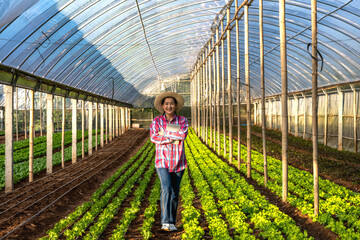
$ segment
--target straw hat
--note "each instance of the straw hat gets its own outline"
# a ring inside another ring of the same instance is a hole
[[[184,104],[184,100],[182,96],[179,94],[175,92],[164,92],[160,94],[155,98],[154,104],[155,108],[161,113],[165,112],[164,111],[162,108],[162,103],[161,103],[164,98],[171,97],[175,98],[177,102],[176,108],[176,112],[179,112],[181,108],[182,108]]]

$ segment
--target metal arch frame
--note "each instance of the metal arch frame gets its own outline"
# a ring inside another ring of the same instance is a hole
[[[94,1],[87,6],[86,7],[78,8],[78,9],[73,11],[70,15],[64,15],[64,17],[62,21],[51,27],[50,29],[55,28],[49,35],[45,35],[49,38],[59,31],[70,22],[77,16],[78,16],[84,12],[89,8],[90,8],[98,2]],[[33,71],[30,72],[34,74],[37,70],[43,63],[48,57],[50,55],[57,49],[56,47],[54,51],[50,51],[49,48],[46,50],[51,52],[49,53],[47,57],[43,58],[43,59]],[[28,56],[20,63],[19,67],[21,67],[36,51],[35,47],[32,52],[28,54]],[[52,18],[50,18],[46,21],[48,22],[57,15],[62,13],[59,10],[57,13],[52,16]],[[69,37],[67,37],[62,41],[66,41]],[[74,28],[68,31],[68,32],[72,32]],[[32,34],[36,33],[36,31],[33,31]],[[41,59],[40,55],[37,59]],[[61,47],[62,44],[57,45]],[[50,48],[55,45],[54,43]],[[79,11],[76,10],[80,9]],[[75,30],[74,35],[76,32]],[[56,41],[57,42],[60,40]]]
[[[164,14],[163,12],[162,14]]]
[[[71,35],[67,35],[67,37],[62,39],[61,38],[56,41],[57,42],[61,41],[61,43],[54,46],[56,44],[54,44],[47,50],[51,51],[45,56],[43,61],[47,60],[47,59],[53,55],[53,53],[57,51],[60,47],[64,46],[65,42],[67,41],[73,36],[80,31],[81,28],[78,28],[78,24],[77,27],[68,30],[68,33],[72,33]],[[56,32],[61,31],[64,26],[71,21],[73,21],[74,18],[79,15],[85,11],[85,9],[80,9],[82,10],[78,13],[74,14],[74,16],[65,16],[69,18],[69,20],[67,21],[60,27],[49,36],[51,37]],[[45,72],[44,77],[48,76],[47,75],[56,64],[58,62],[63,58],[59,58],[53,65],[53,66],[48,67],[50,68]],[[89,35],[97,29],[101,27],[100,25],[97,27],[92,29],[91,31],[84,34],[85,36]],[[32,71],[36,72],[40,66],[41,66],[42,62]],[[77,43],[81,42],[85,38],[81,38],[79,39],[78,39]],[[114,16],[113,18],[109,18],[106,22],[113,20]],[[73,48],[76,44],[71,44],[73,45],[67,52]],[[103,10],[99,10],[100,14],[105,11],[105,10],[101,9]],[[114,5],[117,5],[123,3],[121,2],[116,4]],[[107,10],[111,7],[107,7],[107,8],[106,11]],[[89,20],[87,18],[85,22]],[[49,50],[50,48],[54,50]]]
[[[126,53],[131,55],[132,54],[128,51],[130,50],[125,49],[124,50]],[[84,76],[79,82],[78,80],[79,83],[83,81],[84,80],[86,76]],[[141,40],[142,38],[140,35],[137,39]],[[79,75],[74,78],[78,78],[78,77],[80,74]],[[118,55],[123,57],[123,55],[119,55],[121,54]],[[155,48],[152,49],[155,50]],[[115,59],[114,57],[113,61]],[[77,87],[77,86],[78,85],[74,86]],[[155,53],[154,56],[156,55]],[[177,37],[176,39],[178,39]]]
[[[117,36],[121,33],[126,32],[127,29],[125,29],[118,34],[114,36],[109,40],[108,41],[109,41]],[[84,53],[87,51],[83,51],[81,54],[77,54],[79,57]],[[116,42],[117,43],[122,41],[125,39],[121,39]],[[102,48],[103,46],[104,45],[105,45],[107,41],[106,41],[103,45],[98,48]],[[126,24],[130,19],[126,21],[123,23]],[[107,51],[107,50],[106,48],[103,52],[103,53]],[[66,67],[62,68],[64,69],[68,68]],[[135,18],[136,18],[136,16],[132,17]],[[103,37],[105,37],[104,35]],[[102,39],[101,37],[100,39]],[[70,65],[69,63],[68,65]],[[95,42],[96,44],[96,41]]]
[[[0,60],[0,63],[2,63],[20,46],[32,35],[40,28],[50,20],[50,18],[48,18],[43,20],[42,24],[41,24],[31,32],[28,33],[26,37],[24,37],[22,41],[20,41],[17,45],[15,44],[17,47],[13,48],[4,58]],[[7,43],[2,47],[5,49],[8,47],[6,45],[10,42],[18,42],[13,40],[15,39],[17,35],[26,33],[25,32],[24,29],[27,28],[31,28],[31,23],[33,23],[34,22],[29,22],[28,24],[17,33],[15,34],[13,38],[9,39]],[[64,9],[67,7],[73,2],[76,0],[68,0],[71,1],[67,3],[60,9]],[[51,18],[59,13],[59,10],[57,9],[58,10],[53,13],[48,13],[53,16]],[[43,16],[45,15],[41,14],[37,17],[40,18],[41,16],[41,19],[45,17]],[[7,26],[4,30],[9,27],[11,27],[12,24],[8,24]],[[49,9],[56,4],[54,4],[47,9]],[[13,23],[15,21],[14,19]],[[67,0],[63,0],[65,1]],[[1,53],[1,49],[0,51]]]

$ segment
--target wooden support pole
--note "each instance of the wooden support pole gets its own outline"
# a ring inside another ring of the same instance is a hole
[[[197,79],[197,135],[200,136],[200,130],[201,122],[200,124],[201,118],[200,100],[201,88],[201,71],[198,71],[197,76],[198,76]]]
[[[302,95],[304,99],[303,102],[303,112],[304,118],[303,122],[304,120],[303,135],[304,140],[306,137],[306,127],[307,123],[306,119],[307,121],[306,110],[306,96],[307,95],[303,94]]]
[[[18,137],[19,129],[18,130],[19,123],[19,102],[18,104],[19,100],[18,93],[18,89],[16,86],[16,126],[15,124],[16,130],[16,141],[19,141],[19,135]]]
[[[118,116],[118,108],[116,105],[114,110],[115,118],[115,136],[118,137],[119,135],[119,131]]]
[[[44,135],[43,134],[43,124],[42,109],[42,94],[43,93],[39,92],[39,113],[40,123],[39,121],[40,127],[40,136]]]
[[[108,144],[108,137],[109,127],[109,123],[108,118],[109,120],[109,114],[107,113],[109,113],[108,109],[109,111],[109,106],[107,103],[105,106],[105,144]]]
[[[261,74],[260,72],[261,86],[261,118],[262,136],[263,154],[264,176],[264,185],[266,189],[268,177],[267,164],[267,156],[266,135],[266,126],[265,105],[265,78],[264,57],[264,45],[263,24],[263,0],[259,0],[259,31],[260,53],[260,68]]]
[[[109,105],[109,112],[108,110],[109,114],[109,140],[111,143],[113,136],[113,120],[112,109],[112,105]]]
[[[353,136],[354,134],[354,152],[357,153],[357,105],[356,94],[356,90],[352,84],[351,87],[353,91],[353,117],[354,132]]]
[[[116,137],[115,132],[115,127],[116,129],[115,123],[116,119],[115,118],[115,107],[113,104],[112,109],[112,135],[113,139]]]
[[[102,102],[100,105],[100,145],[102,149],[104,146],[104,105]]]
[[[208,133],[209,115],[209,108],[208,110],[209,102],[209,74],[208,69],[209,64],[208,63],[209,59],[206,59],[205,70],[205,106],[205,140],[206,146],[208,143]],[[205,55],[207,55],[207,51],[205,48]]]
[[[325,95],[325,111],[324,115],[325,113],[324,120],[324,145],[327,145],[327,134],[328,118],[328,95],[326,91],[324,89],[323,91]]]
[[[14,140],[13,133],[13,113],[14,87],[12,86],[4,85],[3,89],[5,97],[5,193],[12,192],[14,187],[13,178],[13,144]]]
[[[27,138],[27,91],[28,90],[24,89],[24,136],[26,140]]]
[[[82,100],[82,158],[85,158],[85,100]]]
[[[216,45],[216,103],[217,121],[217,152],[219,156],[221,151],[220,128],[220,68],[219,49],[219,45]],[[218,42],[219,38],[219,29],[217,26],[216,31],[216,42]]]
[[[338,124],[338,150],[342,151],[343,149],[343,113],[344,99],[344,95],[341,89],[338,87]]]
[[[93,124],[93,111],[92,102],[89,101],[88,104],[88,136],[88,156],[91,156],[92,154],[92,140]]]
[[[95,151],[99,150],[98,149],[98,103],[95,103]]]
[[[222,98],[223,116],[223,147],[224,151],[223,153],[224,158],[225,158],[227,154],[226,143],[226,117],[225,98],[225,63],[224,44],[224,39],[221,39],[221,43],[222,61],[222,72]],[[221,32],[223,32],[224,24],[222,19],[221,22]]]
[[[294,96],[294,100],[295,104],[294,102],[295,107],[294,105],[295,111],[295,121],[294,125],[295,129],[295,136],[298,137],[299,131],[299,120],[298,122],[299,118],[299,99],[295,94]]]
[[[213,58],[212,62],[213,64],[213,68],[212,66],[213,71],[212,86],[212,93],[211,91],[212,97],[211,96],[212,101],[211,108],[212,108],[213,130],[213,150],[216,151],[216,107],[215,109],[216,101],[215,97],[216,91],[216,63],[215,52],[213,52],[212,58]],[[214,36],[212,39],[213,44],[212,44],[214,47]]]
[[[241,87],[240,70],[240,56],[239,35],[239,20],[237,19],[235,20],[236,36],[236,68],[237,98],[237,134],[238,142],[237,147],[238,155],[237,159],[238,165],[238,170],[240,170],[241,158],[241,112],[240,91]],[[237,11],[238,7],[238,0],[235,0],[235,11]]]
[[[72,107],[72,164],[76,163],[77,159],[77,99],[71,99]]]
[[[247,106],[247,177],[250,178],[251,176],[251,104],[250,83],[250,75],[249,54],[249,5],[245,5],[244,8],[244,23],[245,35],[244,43],[245,50],[244,48],[245,56],[245,78]]]
[[[62,168],[66,167],[65,166],[65,120],[66,106],[65,102],[66,98],[64,97],[62,97],[62,139],[61,148],[62,164]]]
[[[282,187],[282,201],[285,202],[287,201],[288,187],[288,124],[287,119],[288,115],[287,108],[287,60],[286,37],[286,33],[285,10],[285,0],[279,0],[279,16],[280,38],[280,45],[281,67],[282,93],[281,92],[282,113],[282,123],[281,127],[282,131]]]
[[[128,127],[131,128],[131,110],[132,109],[128,108]]]
[[[205,131],[206,111],[206,65],[205,63],[202,67],[202,101],[203,105],[202,124],[202,140],[205,141],[205,135],[206,129]],[[203,59],[204,59],[205,53],[204,51],[203,55]]]
[[[34,92],[33,90],[29,90],[30,104],[30,113],[29,132],[29,182],[33,182],[33,169],[34,151]]]
[[[53,165],[52,161],[53,153],[53,131],[54,133],[53,124],[53,95],[51,94],[47,94],[47,104],[46,108],[47,114],[47,150],[46,154],[47,160],[47,174],[51,174],[53,170]]]
[[[208,69],[209,73],[208,78],[208,104],[209,120],[209,124],[210,140],[209,145],[211,149],[213,146],[213,133],[212,135],[213,127],[213,123],[212,104],[212,69],[211,58],[212,60],[211,54],[208,59]],[[212,49],[211,44],[210,42],[208,48],[210,49],[208,50],[210,53],[211,47]]]
[[[229,28],[228,27],[227,34],[227,66],[228,86],[228,101],[229,121],[229,163],[232,163],[233,155],[233,135],[232,131],[233,123],[233,117],[232,96],[232,86],[231,65],[231,33]],[[230,20],[230,7],[228,7],[227,10],[227,21],[229,24]]]
[[[316,217],[319,213],[319,187],[318,166],[318,97],[317,93],[318,89],[318,82],[317,84],[318,79],[317,44],[317,0],[311,0],[311,6],[312,38],[312,133],[313,155],[313,168],[314,190],[314,214]]]

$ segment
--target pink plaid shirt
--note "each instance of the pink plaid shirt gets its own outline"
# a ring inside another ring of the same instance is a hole
[[[184,170],[187,166],[185,154],[184,141],[187,135],[188,129],[188,123],[186,118],[182,116],[175,115],[172,121],[168,122],[165,115],[155,117],[150,127],[150,133],[151,141],[156,144],[156,149],[155,168],[165,168],[169,169],[169,172],[178,172]],[[180,125],[180,130],[175,132],[171,131],[166,131],[166,127],[168,123]],[[169,144],[174,140],[178,140],[180,144]],[[157,135],[159,131],[164,131],[164,136]]]

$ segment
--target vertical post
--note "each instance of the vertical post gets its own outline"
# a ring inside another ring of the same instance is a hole
[[[232,94],[232,89],[231,68],[231,35],[230,28],[228,28],[227,31],[227,58],[228,86],[228,101],[229,121],[229,163],[232,163],[233,153],[233,136],[232,129],[233,123]],[[227,10],[227,22],[229,25],[230,21],[230,7],[228,7]]]
[[[264,185],[266,188],[268,177],[267,166],[266,135],[266,130],[265,109],[265,87],[264,56],[264,47],[263,26],[263,0],[259,0],[259,31],[260,53],[260,67],[261,75],[260,73],[261,83],[261,108],[262,140],[263,149],[264,181]]]
[[[33,90],[29,90],[30,98],[30,113],[29,132],[29,182],[32,182],[33,180],[33,168],[34,150],[34,92]]]
[[[325,111],[324,115],[325,113],[324,120],[324,145],[327,145],[327,134],[328,118],[328,95],[326,91],[327,90],[323,90],[323,91],[325,95]]]
[[[104,146],[104,105],[102,102],[100,105],[100,145],[102,149]]]
[[[108,116],[109,116],[108,114],[109,106],[107,103],[105,106],[105,144],[109,143],[108,142],[108,138],[109,126]]]
[[[4,85],[5,103],[5,192],[7,193],[13,191],[13,186],[14,188],[13,181],[13,137],[13,113],[14,87],[12,86]]]
[[[285,10],[285,0],[279,0],[279,15],[280,37],[280,45],[281,67],[282,93],[281,95],[282,109],[282,123],[281,127],[282,131],[282,179],[283,183],[282,192],[282,201],[285,202],[287,201],[288,187],[288,124],[287,119],[288,115],[287,110],[287,60],[286,37],[286,33]]]
[[[249,54],[249,24],[248,20],[249,12],[249,7],[250,6],[246,5],[244,6],[244,10],[245,16],[244,14],[245,42],[245,50],[244,48],[245,56],[245,82],[246,88],[247,108],[247,177],[250,178],[251,176],[251,106],[250,85],[250,75]]]
[[[65,166],[65,112],[66,108],[65,101],[65,97],[62,97],[62,128],[62,139],[61,148],[62,164],[62,168],[66,167]]]
[[[19,141],[18,132],[19,132],[18,127],[19,123],[18,125],[19,117],[19,113],[18,108],[19,110],[19,103],[18,105],[19,100],[18,93],[18,89],[16,86],[16,127],[15,125],[16,129],[16,141]]]
[[[99,150],[98,149],[98,103],[95,103],[95,151]]]
[[[88,156],[91,156],[92,154],[92,140],[93,124],[93,111],[92,102],[89,101],[88,104],[88,136]]]
[[[318,81],[318,77],[317,46],[317,0],[311,0],[311,6],[312,38],[312,129],[313,151],[313,166],[314,188],[314,214],[316,217],[319,213],[319,189],[318,168],[318,97],[317,93],[318,87],[317,79]]]
[[[201,117],[200,106],[200,99],[201,83],[201,70],[200,63],[199,63],[198,62],[199,67],[197,81],[197,135],[200,136],[200,121]],[[200,62],[200,59],[199,61]]]
[[[303,104],[303,112],[304,118],[303,122],[304,120],[303,133],[303,137],[305,140],[306,136],[306,121],[307,123],[306,118],[307,118],[306,115],[306,96],[303,92],[302,95],[304,99]]]
[[[26,140],[27,138],[27,89],[24,89],[24,134]]]
[[[214,51],[212,56],[213,60],[213,80],[212,84],[213,84],[212,90],[213,90],[211,94],[212,94],[212,102],[211,106],[212,110],[213,128],[213,146],[214,152],[216,149],[216,113],[215,109],[216,101],[215,96],[216,92],[216,66],[215,51]],[[214,47],[214,35],[212,38],[212,44]]]
[[[236,16],[236,27],[235,25],[236,31],[236,72],[237,92],[237,113],[238,111],[237,120],[237,133],[238,143],[237,145],[238,155],[237,159],[238,163],[238,170],[240,170],[241,156],[241,113],[240,92],[240,86],[241,82],[240,75],[240,57],[239,36],[239,25],[238,16]],[[238,0],[235,0],[235,11],[237,11],[238,7]]]
[[[72,164],[76,163],[77,157],[77,99],[71,99],[72,107]]]
[[[116,124],[116,137],[119,137],[119,113],[118,115],[119,111],[119,107],[117,105],[115,109]]]
[[[205,134],[206,130],[205,130],[206,108],[206,65],[204,61],[204,63],[202,67],[202,92],[203,112],[202,117],[203,115],[202,122],[202,140],[205,141]],[[206,50],[206,48],[204,51],[202,60],[205,61],[205,56]]]
[[[85,156],[85,100],[82,100],[82,158],[86,157]]]
[[[353,112],[354,116],[353,118],[354,124],[353,122],[354,126],[354,152],[357,153],[357,105],[356,94],[356,90],[354,86],[352,84],[351,87],[353,91]]]
[[[220,154],[221,149],[220,142],[221,144],[220,137],[220,71],[219,52],[219,46],[217,43],[216,48],[216,82],[217,80],[216,89],[216,98],[217,124],[217,152],[219,156]],[[219,40],[219,29],[217,26],[216,31],[216,42],[220,41]]]
[[[295,134],[296,138],[298,136],[299,124],[298,120],[299,116],[299,100],[297,95],[294,95],[295,107],[295,121],[294,126],[295,124],[294,128],[295,126]]]
[[[224,40],[222,37],[221,42],[222,61],[222,98],[223,116],[223,138],[224,158],[225,158],[227,153],[226,144],[226,119],[225,96],[225,65],[224,46]],[[221,30],[222,34],[224,30],[223,24],[223,20],[221,20]]]
[[[129,107],[128,110],[128,127],[131,128],[131,111]]]
[[[42,94],[43,93],[39,92],[39,109],[40,125],[40,136],[44,135],[43,134],[43,125],[42,120],[43,122],[42,115]]]
[[[47,104],[46,108],[47,112],[47,150],[46,154],[47,158],[47,174],[51,174],[53,165],[52,166],[53,147],[53,131],[54,133],[53,124],[53,95],[51,94],[47,94]]]
[[[208,132],[209,114],[208,108],[209,102],[209,85],[208,80],[209,82],[208,64],[208,60],[207,55],[208,53],[206,49],[205,50],[205,65],[204,63],[205,69],[205,96],[206,94],[205,103],[205,143],[208,144]]]
[[[115,123],[116,119],[115,118],[115,105],[113,105],[112,108],[112,135],[113,139],[116,137],[115,132],[115,127],[116,129]]]
[[[343,150],[343,104],[343,93],[339,87],[338,88],[338,105],[339,103],[338,110],[338,150]]]
[[[268,98],[269,114],[270,115],[269,118],[269,128],[272,129],[273,127],[272,123],[273,119],[273,106],[271,98]]]
[[[112,105],[108,105],[109,107],[109,111],[108,109],[109,115],[109,141],[111,142],[113,137],[112,132],[113,134],[112,124],[113,120],[112,119]]]
[[[208,99],[209,124],[210,140],[209,145],[211,149],[213,146],[213,137],[212,130],[213,132],[212,126],[213,128],[212,108],[212,71],[211,56],[212,56],[210,53],[212,46],[211,47],[211,42],[209,42],[208,49],[209,49],[208,64],[209,75],[208,80]]]

